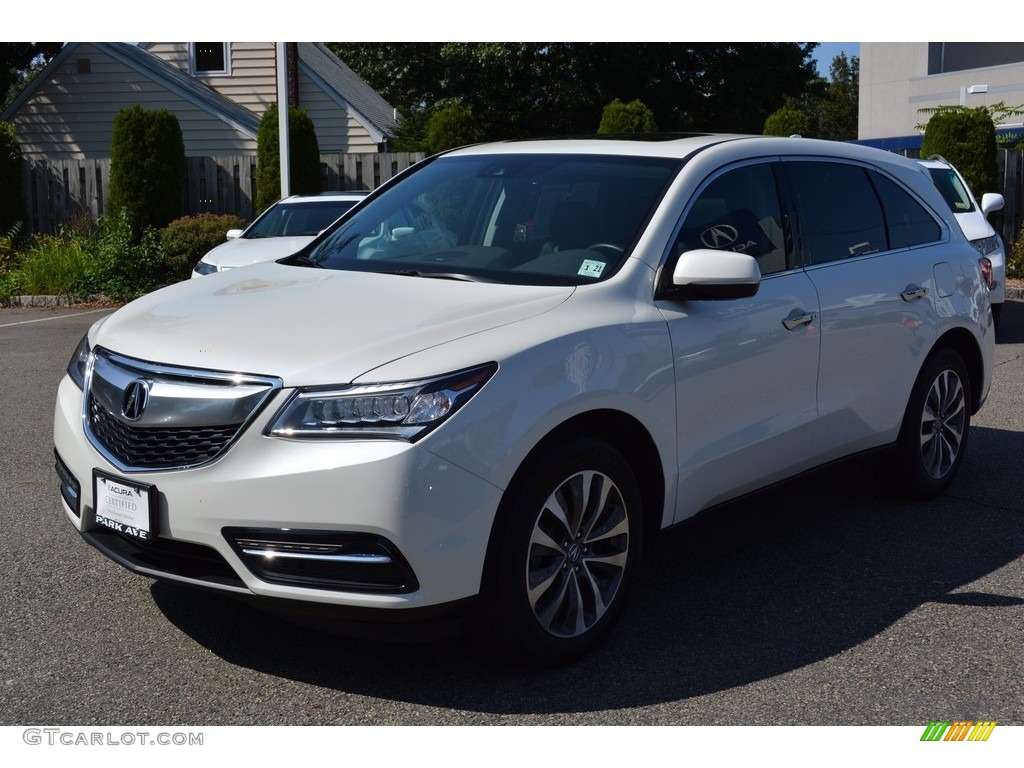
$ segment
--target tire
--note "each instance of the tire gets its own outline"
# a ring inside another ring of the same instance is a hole
[[[897,445],[900,472],[899,485],[909,496],[927,498],[943,492],[954,479],[962,462],[969,436],[972,397],[966,367],[959,354],[949,348],[936,351],[926,361],[912,391],[905,413]]]
[[[506,661],[533,666],[551,666],[565,663],[592,650],[611,628],[620,613],[640,562],[643,538],[642,503],[636,479],[626,459],[606,442],[590,439],[576,439],[553,446],[528,462],[512,482],[500,506],[490,542],[482,592],[480,629],[490,650],[497,650]]]

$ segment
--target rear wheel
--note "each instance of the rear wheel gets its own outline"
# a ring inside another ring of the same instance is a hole
[[[901,471],[900,483],[912,496],[926,497],[941,493],[952,482],[962,462],[969,434],[971,398],[970,383],[962,358],[953,349],[942,349],[932,354],[926,362],[914,386],[905,414],[897,446]]]
[[[483,591],[483,627],[489,641],[514,660],[544,665],[563,663],[592,649],[603,638],[619,614],[638,565],[641,551],[643,522],[639,489],[628,463],[609,444],[588,438],[563,443],[533,459],[505,494],[492,535]]]

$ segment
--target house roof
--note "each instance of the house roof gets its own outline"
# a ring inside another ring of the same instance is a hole
[[[350,68],[322,43],[299,42],[298,47],[299,67],[309,76],[318,81],[325,91],[333,96],[339,105],[352,111],[371,134],[375,142],[380,142],[392,134],[397,122],[394,108]]]
[[[89,43],[95,48],[142,74],[212,115],[254,138],[257,134],[259,119],[256,115],[170,64],[139,47],[128,43]],[[68,42],[47,66],[6,109],[0,119],[6,119],[31,97],[37,88],[48,80],[50,73],[72,54],[82,43]]]

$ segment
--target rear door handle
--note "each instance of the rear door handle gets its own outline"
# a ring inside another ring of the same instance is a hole
[[[909,302],[915,301],[924,297],[927,293],[927,288],[920,287],[914,284],[909,284],[900,295],[904,301]]]

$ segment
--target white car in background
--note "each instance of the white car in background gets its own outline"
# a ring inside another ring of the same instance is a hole
[[[990,299],[994,321],[998,324],[1005,297],[1006,261],[1006,251],[1004,242],[988,220],[988,215],[1003,209],[1005,204],[1004,197],[997,193],[984,193],[980,206],[966,182],[954,166],[941,156],[934,155],[926,159],[917,161],[927,168],[936,186],[950,207],[967,238],[983,257],[989,258],[991,265]]]
[[[705,510],[842,457],[874,449],[888,450],[900,488],[917,496],[934,496],[952,483],[967,451],[971,417],[986,399],[992,376],[995,336],[981,262],[923,167],[896,154],[837,142],[733,135],[646,136],[642,139],[519,141],[466,147],[432,157],[397,177],[290,258],[183,282],[149,294],[103,318],[82,338],[58,390],[53,434],[63,514],[89,544],[132,571],[258,601],[269,610],[329,614],[355,634],[388,633],[407,639],[472,623],[488,646],[542,665],[567,661],[596,646],[620,614],[652,536]]]
[[[310,243],[317,235],[365,197],[367,192],[331,192],[314,195],[296,195],[283,199],[271,206],[246,228],[227,230],[227,241],[208,252],[195,266],[191,276],[194,278],[259,262],[275,260],[295,253]]]

